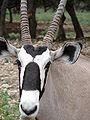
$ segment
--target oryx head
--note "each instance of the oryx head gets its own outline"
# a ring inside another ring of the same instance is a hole
[[[45,88],[47,73],[51,63],[60,58],[61,59],[67,63],[73,63],[78,59],[80,52],[81,48],[81,44],[79,43],[74,42],[72,43],[68,43],[64,44],[62,48],[60,48],[55,51],[50,51],[51,47],[53,47],[51,43],[53,42],[54,36],[58,26],[59,23],[60,25],[62,14],[63,14],[65,5],[67,0],[61,0],[56,13],[50,26],[48,31],[45,36],[43,40],[43,45],[41,46],[36,46],[32,44],[29,29],[28,19],[27,14],[27,0],[21,0],[21,33],[22,45],[21,49],[18,49],[13,46],[7,42],[4,38],[0,38],[0,59],[9,55],[13,55],[17,57],[17,61],[19,72],[19,77],[20,99],[19,107],[20,111],[22,117],[36,117],[37,114],[39,110],[39,104],[40,98],[41,98]]]

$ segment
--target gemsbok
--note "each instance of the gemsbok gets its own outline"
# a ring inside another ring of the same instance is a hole
[[[82,46],[79,42],[69,42],[65,44],[60,48],[55,51],[51,50],[54,37],[59,24],[60,24],[61,20],[67,0],[61,0],[55,15],[51,24],[48,31],[44,37],[42,45],[38,46],[32,44],[29,28],[27,12],[27,0],[21,0],[21,33],[22,47],[19,49],[10,44],[8,41],[1,37],[0,38],[0,58],[4,58],[10,56],[14,56],[17,58],[17,62],[19,71],[19,81],[20,97],[19,110],[21,115],[19,119],[24,120],[30,118],[30,119],[47,120],[89,120],[90,118],[90,63],[88,59],[88,58],[81,56],[79,60],[76,62],[80,54],[80,53]],[[45,87],[46,85],[46,90],[44,94]],[[49,73],[47,77],[47,75],[49,69]],[[75,63],[74,65],[69,65],[72,64]],[[52,64],[51,66],[49,65]]]

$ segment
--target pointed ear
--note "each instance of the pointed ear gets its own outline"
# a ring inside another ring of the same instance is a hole
[[[62,48],[58,49],[55,51],[51,52],[52,61],[53,60],[55,60],[60,58],[61,59],[65,62],[68,63],[72,64],[77,61],[78,58],[80,54],[80,52],[82,48],[82,44],[78,42],[71,42],[73,43],[68,43],[64,44]]]
[[[2,37],[0,37],[0,59],[5,58],[9,56],[13,56],[17,57],[17,55],[19,51],[19,49],[18,49],[12,45],[8,43],[9,42]]]

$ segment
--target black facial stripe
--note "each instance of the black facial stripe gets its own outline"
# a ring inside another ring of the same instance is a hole
[[[19,74],[19,96],[21,99],[22,90],[20,86],[20,78],[21,68],[21,64],[19,60],[17,58],[16,62],[18,66]]]
[[[46,71],[45,72],[45,76],[43,88],[41,92],[40,93],[39,99],[41,99],[42,96],[45,90],[45,87],[47,74],[48,73],[51,62],[48,62],[45,67]]]
[[[19,100],[20,100],[22,93],[22,89],[20,87],[20,83],[19,86]]]
[[[25,69],[23,80],[22,89],[20,89],[20,95],[21,97],[22,90],[28,90],[26,91],[31,90],[39,90],[40,94],[40,99],[42,95],[43,94],[46,82],[46,78],[49,66],[49,62],[45,67],[46,71],[45,72],[45,78],[43,88],[41,91],[41,84],[40,75],[40,71],[39,67],[37,63],[32,62],[28,64]],[[44,46],[40,47],[42,46],[34,48],[32,45],[24,45],[23,49],[24,48],[26,52],[27,53],[31,55],[31,56],[35,58],[36,55],[40,55],[47,50],[47,47]]]
[[[22,88],[24,90],[28,90],[26,91],[31,90],[39,90],[40,92],[40,83],[41,85],[40,81],[41,83],[40,76],[40,71],[39,67],[36,63],[32,62],[30,63],[26,66],[23,79],[23,83]]]
[[[36,48],[31,45],[24,45],[24,48],[28,54],[29,54],[33,57],[37,56],[35,55],[40,55],[47,50],[47,47],[43,46],[37,47]]]
[[[2,53],[2,51],[7,51],[8,53],[8,50],[7,45],[5,41],[0,41],[0,56]]]

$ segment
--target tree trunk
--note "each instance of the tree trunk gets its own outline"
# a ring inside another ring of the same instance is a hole
[[[11,24],[13,20],[12,16],[12,12],[11,8],[7,9],[9,10],[10,18],[10,22]]]
[[[5,31],[4,27],[5,29],[5,20],[6,10],[8,2],[8,0],[4,0],[2,6],[1,5],[1,10],[0,23],[0,36],[3,36],[5,32],[4,29]]]
[[[76,33],[76,38],[80,38],[84,37],[82,30],[76,15],[74,8],[74,1],[70,0],[72,1],[67,1],[66,8],[67,11],[71,17],[74,28],[74,29]]]
[[[35,39],[36,35],[36,31],[37,23],[35,15],[36,10],[35,12],[33,12],[31,17],[27,18],[29,19],[29,27],[32,40],[33,39]]]
[[[28,15],[29,23],[29,27],[32,40],[33,39],[35,39],[36,35],[36,29],[37,25],[36,16],[35,17],[36,13],[37,4],[38,0],[37,1],[35,0],[28,0]]]

